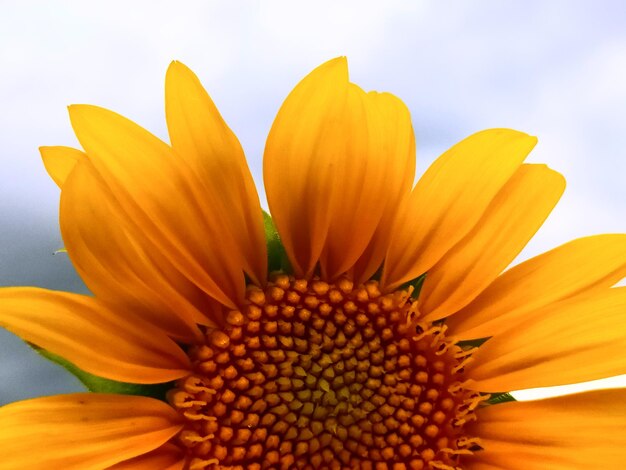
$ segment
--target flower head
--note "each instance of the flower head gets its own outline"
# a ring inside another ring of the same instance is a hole
[[[365,92],[349,81],[344,57],[322,64],[298,84],[282,106],[269,133],[264,158],[264,178],[271,216],[264,214],[240,144],[193,73],[178,61],[171,64],[166,76],[166,113],[170,145],[119,115],[96,106],[70,106],[70,120],[84,151],[63,147],[42,147],[45,167],[61,189],[60,224],[68,254],[93,297],[26,287],[0,289],[0,324],[40,348],[68,359],[83,375],[146,386],[132,389],[139,394],[85,393],[27,400],[0,408],[1,468],[126,469],[442,469],[615,468],[626,459],[626,396],[623,390],[593,392],[529,403],[511,402],[504,391],[590,380],[626,372],[625,288],[612,288],[626,274],[626,234],[599,235],[575,240],[504,271],[546,219],[564,191],[564,177],[543,165],[522,163],[537,139],[510,129],[490,129],[470,136],[440,156],[414,186],[415,142],[408,110],[398,98],[386,93]],[[157,384],[166,390],[162,400],[148,396]]]

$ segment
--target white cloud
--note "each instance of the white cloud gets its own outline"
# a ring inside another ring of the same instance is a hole
[[[440,152],[473,131],[494,126],[515,127],[540,136],[540,143],[530,160],[544,162],[567,175],[569,186],[561,204],[521,257],[527,257],[576,236],[603,231],[625,231],[626,211],[626,34],[622,27],[626,14],[618,4],[603,8],[585,1],[474,2],[392,1],[321,1],[306,3],[291,0],[91,2],[69,1],[44,2],[32,1],[4,3],[0,24],[0,104],[0,165],[0,217],[4,222],[0,234],[0,246],[10,246],[20,234],[14,230],[22,219],[31,218],[50,228],[56,225],[58,191],[44,173],[36,148],[44,144],[75,144],[64,106],[77,102],[100,104],[129,116],[161,137],[166,136],[163,114],[163,76],[170,59],[183,60],[197,72],[246,148],[256,180],[261,186],[261,157],[266,133],[282,100],[299,78],[319,63],[337,55],[349,55],[352,79],[366,88],[392,91],[406,101],[412,112],[419,144],[419,168],[423,168]]]

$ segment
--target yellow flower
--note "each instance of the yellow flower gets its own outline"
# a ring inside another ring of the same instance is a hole
[[[522,163],[537,139],[510,129],[490,129],[468,137],[438,158],[413,188],[415,142],[408,109],[392,94],[367,93],[348,81],[346,60],[342,58],[323,64],[296,86],[281,108],[270,131],[264,155],[264,176],[268,201],[285,256],[269,218],[265,218],[240,145],[194,74],[179,62],[172,63],[166,76],[166,114],[171,146],[114,112],[87,105],[70,106],[71,123],[85,152],[64,147],[42,147],[45,167],[61,188],[60,226],[69,256],[94,297],[24,287],[0,289],[0,324],[33,344],[65,358],[89,374],[133,384],[170,384],[166,402],[145,396],[88,393],[39,398],[10,404],[0,409],[1,469],[203,469],[320,468],[480,470],[620,468],[626,460],[626,394],[623,390],[599,391],[533,402],[494,404],[494,393],[533,387],[567,384],[626,373],[626,288],[612,288],[626,273],[626,235],[614,234],[580,238],[504,271],[544,221],[565,189],[563,176],[543,165]]]

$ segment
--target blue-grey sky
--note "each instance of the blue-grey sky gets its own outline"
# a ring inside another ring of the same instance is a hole
[[[66,105],[74,103],[98,104],[126,115],[164,139],[166,135],[163,107],[163,79],[170,60],[179,59],[195,70],[244,146],[263,201],[261,161],[265,137],[279,105],[297,81],[317,65],[340,54],[348,56],[352,80],[367,89],[390,91],[403,99],[411,110],[418,144],[418,170],[423,170],[443,150],[475,131],[491,127],[511,127],[539,136],[539,143],[529,160],[546,163],[566,175],[568,190],[550,218],[521,256],[526,258],[581,235],[626,231],[626,3],[619,0],[441,1],[275,1],[62,1],[4,0],[0,8],[0,285],[31,285],[75,291],[84,290],[65,255],[51,254],[62,245],[57,224],[58,190],[45,172],[36,147],[43,145],[77,145],[67,118]],[[0,404],[27,397],[80,389],[78,384],[59,369],[42,361],[4,330],[0,334]]]

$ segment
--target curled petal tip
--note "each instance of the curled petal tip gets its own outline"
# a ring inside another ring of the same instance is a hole
[[[348,69],[347,58],[344,56],[340,56],[325,62],[312,71],[310,75],[334,75],[338,78],[340,77],[346,81],[348,80]]]
[[[190,72],[191,70],[185,64],[180,61],[176,60],[174,60],[170,62],[170,63],[167,70],[167,73],[177,72],[181,72],[185,71]]]

